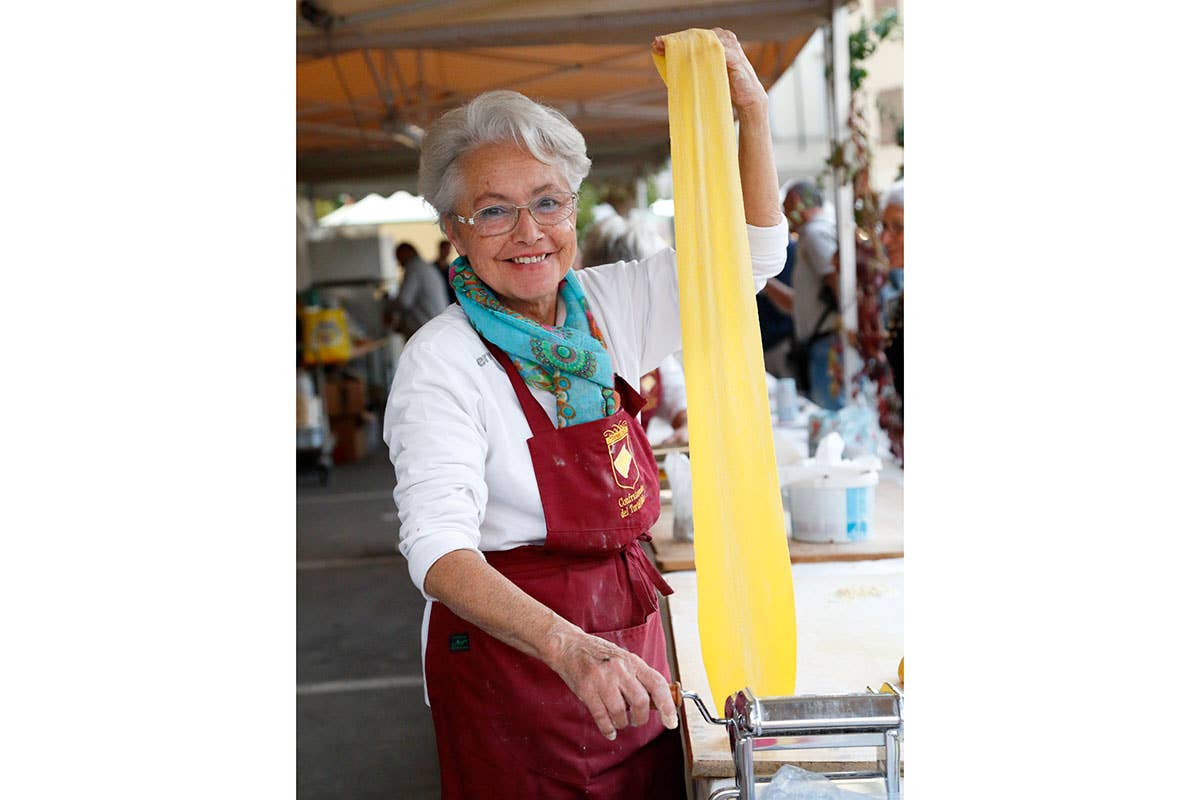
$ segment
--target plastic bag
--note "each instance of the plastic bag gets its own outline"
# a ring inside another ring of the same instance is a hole
[[[784,765],[778,771],[764,790],[758,793],[760,800],[862,800],[872,795],[865,795],[839,788],[835,783],[823,775],[790,765]]]
[[[884,458],[888,456],[890,447],[887,435],[881,428],[877,411],[860,397],[851,404],[835,412],[823,410],[813,414],[808,421],[808,434],[809,454],[814,455],[818,443],[830,433],[838,432],[845,444],[845,457],[849,459],[863,455],[870,455]]]
[[[674,520],[673,527],[673,540],[690,542],[694,539],[692,508],[692,493],[689,457],[679,452],[671,452],[666,455],[664,468],[671,491]]]

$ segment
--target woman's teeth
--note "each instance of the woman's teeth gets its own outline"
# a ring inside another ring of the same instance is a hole
[[[539,262],[545,259],[548,254],[542,254],[542,255],[526,257],[518,257],[511,259],[514,262],[520,264],[530,264]]]

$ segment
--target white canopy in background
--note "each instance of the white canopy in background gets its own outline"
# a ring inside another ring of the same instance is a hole
[[[409,222],[437,222],[436,211],[421,198],[401,190],[394,193],[386,199],[378,194],[369,194],[357,202],[342,207],[321,218],[318,223],[322,227],[332,227],[354,225],[373,225]]]

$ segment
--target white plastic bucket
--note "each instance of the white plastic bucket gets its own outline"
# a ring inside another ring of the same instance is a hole
[[[790,513],[791,535],[795,540],[813,543],[840,543],[864,541],[874,534],[875,488],[878,483],[878,472],[854,466],[848,462],[840,465],[812,466],[792,478],[783,488],[785,506]]]

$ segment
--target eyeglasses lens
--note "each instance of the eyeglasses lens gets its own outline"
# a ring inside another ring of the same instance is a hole
[[[473,214],[474,226],[480,235],[487,236],[504,234],[516,227],[520,209],[526,209],[537,223],[544,226],[555,225],[567,218],[574,209],[575,195],[555,193],[541,196],[524,205],[499,204],[480,209]]]

